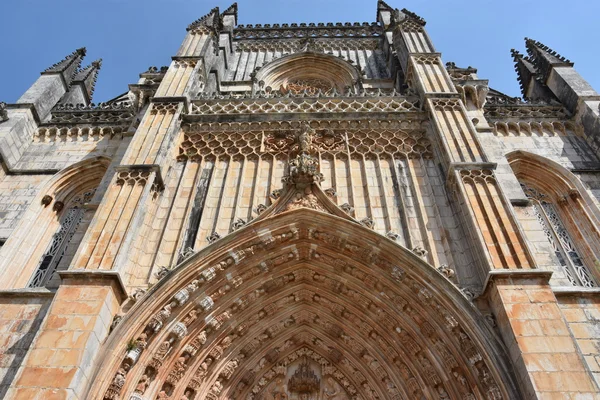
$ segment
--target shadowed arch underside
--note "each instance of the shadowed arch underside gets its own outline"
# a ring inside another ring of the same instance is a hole
[[[134,305],[105,343],[104,354],[88,392],[89,398],[120,399],[421,399],[513,399],[520,398],[502,345],[477,311],[450,282],[416,255],[392,241],[349,219],[306,208],[297,208],[261,219],[220,240],[186,260],[165,277]]]

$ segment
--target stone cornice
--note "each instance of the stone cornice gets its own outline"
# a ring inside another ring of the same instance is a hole
[[[570,296],[579,297],[595,297],[600,298],[600,288],[595,288],[579,287],[572,286],[568,287],[553,287],[552,289],[556,297],[566,297]]]
[[[362,23],[312,23],[272,24],[240,25],[234,29],[233,34],[234,40],[253,39],[294,38],[326,38],[355,37],[359,38],[370,37],[378,37],[383,35],[384,31],[382,27],[375,22],[371,23],[366,22]]]
[[[45,288],[21,288],[23,289],[5,290],[0,291],[0,299],[5,298],[50,298],[54,297],[56,291]]]
[[[120,273],[115,271],[85,270],[69,270],[65,271],[59,271],[58,273],[62,281],[62,285],[76,285],[105,284],[114,285],[113,288],[121,303],[125,301],[128,297],[127,290]]]
[[[534,269],[507,269],[503,270],[495,270],[489,271],[488,275],[483,286],[482,295],[483,296],[487,295],[494,282],[501,280],[519,281],[518,284],[527,284],[523,281],[530,280],[535,280],[544,284],[549,284],[550,279],[553,274],[553,271]]]

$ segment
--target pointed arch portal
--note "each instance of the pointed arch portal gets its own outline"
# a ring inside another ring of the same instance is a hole
[[[476,309],[451,282],[413,253],[392,241],[349,219],[327,213],[332,203],[318,210],[302,207],[278,208],[277,204],[261,218],[185,260],[138,301],[107,340],[90,392],[90,398],[157,399],[414,399],[429,398],[482,399],[519,398],[504,348]],[[326,202],[317,187],[315,201]]]

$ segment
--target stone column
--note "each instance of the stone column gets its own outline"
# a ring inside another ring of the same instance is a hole
[[[517,371],[525,398],[542,398],[558,395],[562,398],[577,394],[594,392],[594,385],[575,346],[548,281],[550,273],[537,270],[523,234],[517,222],[510,204],[495,176],[496,164],[489,162],[473,124],[468,117],[466,108],[424,29],[425,21],[404,9],[395,13],[393,44],[405,73],[409,87],[418,92],[430,116],[433,138],[437,143],[442,166],[448,174],[447,183],[455,195],[462,210],[470,238],[474,242],[482,281],[486,282],[482,297],[488,299],[500,326],[500,331]]]

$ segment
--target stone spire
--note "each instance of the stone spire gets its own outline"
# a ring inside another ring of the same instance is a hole
[[[89,105],[91,102],[98,74],[102,64],[102,59],[98,59],[90,64],[90,65],[76,72],[76,73],[72,81],[68,92],[63,97],[60,102],[63,104],[82,104]]]
[[[526,47],[529,58],[539,73],[543,83],[546,81],[551,71],[552,67],[562,66],[573,67],[574,63],[559,54],[555,51],[544,45],[540,42],[529,38],[525,38]]]
[[[67,84],[69,84],[73,78],[76,72],[79,68],[83,59],[86,54],[86,49],[87,48],[83,47],[76,50],[72,53],[59,62],[46,69],[42,74],[55,74],[62,73],[64,77]]]
[[[550,101],[555,100],[555,97],[543,81],[540,75],[539,70],[530,56],[525,56],[515,49],[511,49],[511,54],[515,63],[515,69],[522,94],[524,99],[536,101],[537,100]]]
[[[515,63],[514,69],[517,73],[517,78],[522,93],[524,97],[527,97],[527,90],[531,82],[536,76],[537,72],[530,60],[518,51],[514,49],[511,49],[511,54]]]
[[[45,120],[48,116],[51,110],[61,99],[68,91],[86,53],[86,48],[79,48],[59,62],[46,69],[31,87],[15,102],[23,107],[33,107],[34,113],[36,120],[41,121]]]

